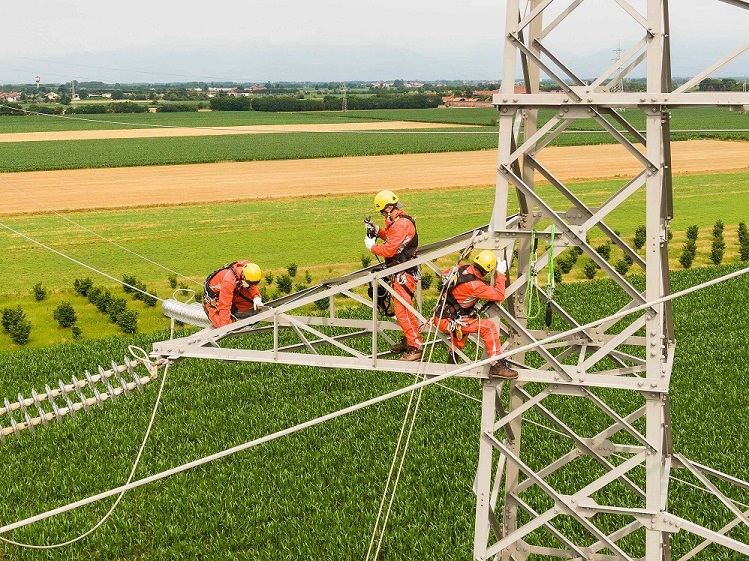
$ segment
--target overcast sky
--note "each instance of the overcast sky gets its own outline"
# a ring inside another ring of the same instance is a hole
[[[210,2],[187,0],[128,0],[120,3],[97,0],[25,0],[5,9],[0,25],[3,48],[0,57],[0,83],[32,83],[38,74],[45,83],[92,80],[111,82],[230,81],[269,81],[416,80],[461,79],[500,80],[505,11],[505,0],[378,0],[374,2],[346,2],[339,0],[221,0]],[[673,76],[691,76],[749,40],[749,12],[716,0],[671,0]],[[610,65],[619,46],[625,51],[643,35],[640,27],[614,0],[587,0],[547,38],[547,44],[585,78]],[[748,76],[749,54],[745,54],[716,76]],[[571,0],[556,0],[552,5],[557,11],[569,5]],[[632,5],[644,12],[645,0],[629,0]]]

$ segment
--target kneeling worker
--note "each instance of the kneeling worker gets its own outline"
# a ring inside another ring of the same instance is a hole
[[[259,266],[243,259],[227,265],[209,275],[204,282],[203,306],[208,316],[215,327],[221,327],[227,325],[250,310],[257,310],[263,303],[258,287],[262,274]]]
[[[474,310],[476,303],[480,300],[499,302],[505,300],[505,274],[507,270],[507,263],[503,260],[499,260],[492,250],[482,250],[475,257],[472,264],[459,266],[456,276],[445,290],[444,296],[438,303],[433,321],[442,332],[449,334],[454,348],[463,349],[469,334],[478,333],[484,343],[488,357],[493,357],[501,353],[498,330],[493,321],[487,319],[483,321]],[[518,378],[518,372],[509,368],[507,361],[503,359],[491,364],[489,372],[490,377],[509,379]],[[497,273],[494,287],[490,286],[482,279],[496,269]],[[458,364],[451,347],[448,363]]]

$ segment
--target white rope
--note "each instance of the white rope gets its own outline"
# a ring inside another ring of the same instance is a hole
[[[17,542],[0,536],[0,540],[9,544],[25,548],[42,550],[45,549],[53,549],[70,545],[86,537],[98,529],[112,514],[127,491],[123,489],[106,514],[92,527],[82,534],[65,542],[47,545],[37,545]],[[169,365],[167,361],[164,371],[161,383],[151,417],[149,422],[142,442],[127,480],[126,485],[132,481],[134,475],[149,437],[161,399],[167,376]]]
[[[389,518],[405,460],[419,407],[421,402],[423,388],[420,387],[416,404],[412,416],[408,434],[401,455],[401,459],[390,496],[386,513],[380,530],[377,547],[374,553],[373,560],[378,558],[380,550]],[[412,392],[396,446],[388,477],[376,518],[366,558],[369,561],[373,542],[377,533],[384,502],[389,491],[389,487],[393,471],[400,449],[401,439],[411,408],[413,396]],[[429,347],[427,362],[431,362],[435,346],[433,343],[437,340],[438,326],[430,320],[427,335],[427,341],[425,345]],[[443,285],[438,302],[442,300],[442,307],[438,317],[442,317],[446,303],[446,293],[449,287],[449,282]],[[474,232],[473,236],[458,258],[458,264],[467,254],[473,246],[473,242],[478,232]],[[419,370],[415,375],[417,380],[426,378],[425,373],[420,371],[425,362],[423,353],[419,365]],[[454,272],[456,268],[452,268],[450,278]]]
[[[15,234],[20,236],[33,243],[77,264],[118,283],[128,287],[150,297],[163,302],[164,300],[137,287],[129,284],[106,273],[64,254],[63,253],[40,242],[18,231],[3,223],[0,223],[0,227],[4,228]]]
[[[484,359],[478,362],[464,365],[454,370],[345,408],[297,425],[201,458],[156,474],[40,514],[0,527],[0,534],[2,534],[103,499],[177,474],[199,466],[300,431],[399,396],[417,389],[438,383],[474,368],[488,364],[498,359],[505,358],[534,349],[551,341],[561,339],[598,325],[645,309],[657,304],[662,303],[740,276],[749,273],[749,267],[738,271],[640,305],[594,321],[547,338],[504,352],[496,357]]]
[[[131,254],[156,266],[165,270],[193,283],[200,285],[201,283],[192,279],[173,270],[123,246],[112,240],[107,238],[88,228],[72,220],[51,208],[45,206],[41,201],[22,191],[20,189],[1,177],[0,181],[7,186],[28,199],[37,204],[43,209],[51,213],[73,225],[81,229],[90,233],[104,241],[113,245],[118,248]]]
[[[366,557],[369,560],[374,541],[378,531],[378,527],[384,505],[390,489],[390,484],[397,459],[401,450],[401,445],[402,439],[408,420],[411,415],[413,399],[415,391],[411,391],[408,403],[396,445],[385,486],[374,525]],[[396,488],[410,438],[411,431],[409,431],[395,483],[391,494],[391,498],[388,509],[389,514]],[[380,532],[380,536],[374,558],[377,559],[377,557],[387,521],[387,514]],[[419,390],[418,397],[411,424],[412,428],[419,405],[421,397],[421,390]],[[421,374],[417,372],[416,379],[423,378]]]

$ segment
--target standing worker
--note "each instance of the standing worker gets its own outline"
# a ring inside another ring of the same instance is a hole
[[[366,236],[364,242],[367,249],[375,255],[383,257],[387,266],[397,265],[412,259],[416,256],[418,245],[418,236],[414,219],[404,212],[398,198],[392,191],[383,190],[374,197],[374,208],[385,218],[385,228],[374,227],[375,237]],[[411,311],[399,300],[395,297],[394,302],[395,316],[404,334],[402,343],[390,346],[393,353],[405,353],[400,360],[409,361],[417,361],[422,358],[423,344],[419,329],[419,322],[415,314]],[[415,266],[393,275],[392,284],[394,291],[406,301],[412,304],[419,268]],[[375,244],[378,237],[383,240],[385,244]]]
[[[246,314],[250,309],[256,310],[263,305],[262,299],[258,287],[262,274],[259,266],[246,260],[241,260],[227,265],[210,274],[204,282],[204,294],[203,298],[204,308],[210,320],[215,327],[221,327],[229,324],[234,320]]]
[[[445,275],[451,275],[446,285],[444,295],[437,304],[433,321],[441,331],[449,335],[453,346],[449,352],[448,364],[458,364],[452,348],[463,349],[469,334],[478,333],[483,340],[488,357],[493,357],[501,353],[501,347],[497,326],[489,319],[482,320],[474,310],[476,303],[480,300],[499,302],[505,300],[505,274],[507,270],[507,263],[503,260],[498,260],[494,252],[489,250],[482,250],[475,257],[472,264],[458,266],[457,271],[451,270],[445,271]],[[489,371],[490,378],[514,379],[518,377],[518,372],[510,368],[504,358],[491,364]],[[497,274],[493,288],[482,279],[496,269]]]

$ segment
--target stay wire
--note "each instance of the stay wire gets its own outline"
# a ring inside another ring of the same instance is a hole
[[[39,200],[29,195],[10,183],[6,180],[0,177],[0,181],[7,186],[28,199],[37,204],[43,209],[53,214],[59,218],[69,223],[130,254],[156,266],[194,284],[201,285],[201,283],[150,259],[112,240],[105,237],[85,226],[76,222],[51,208],[47,207]]]
[[[118,279],[108,274],[82,262],[36,240],[27,235],[20,232],[5,224],[0,222],[0,226],[17,235],[39,246],[98,274],[116,282],[117,283],[130,288],[145,295],[153,298],[164,303],[164,299],[160,298],[126,282],[120,279]]]
[[[54,549],[70,545],[79,541],[86,537],[95,531],[111,516],[123,497],[127,491],[127,487],[131,482],[138,466],[154,423],[155,417],[159,407],[168,372],[169,364],[167,361],[164,371],[154,407],[142,442],[125,485],[108,511],[94,526],[82,534],[65,542],[54,544],[44,545],[40,545],[17,542],[13,540],[0,536],[0,541],[13,545],[29,549],[45,550]]]

